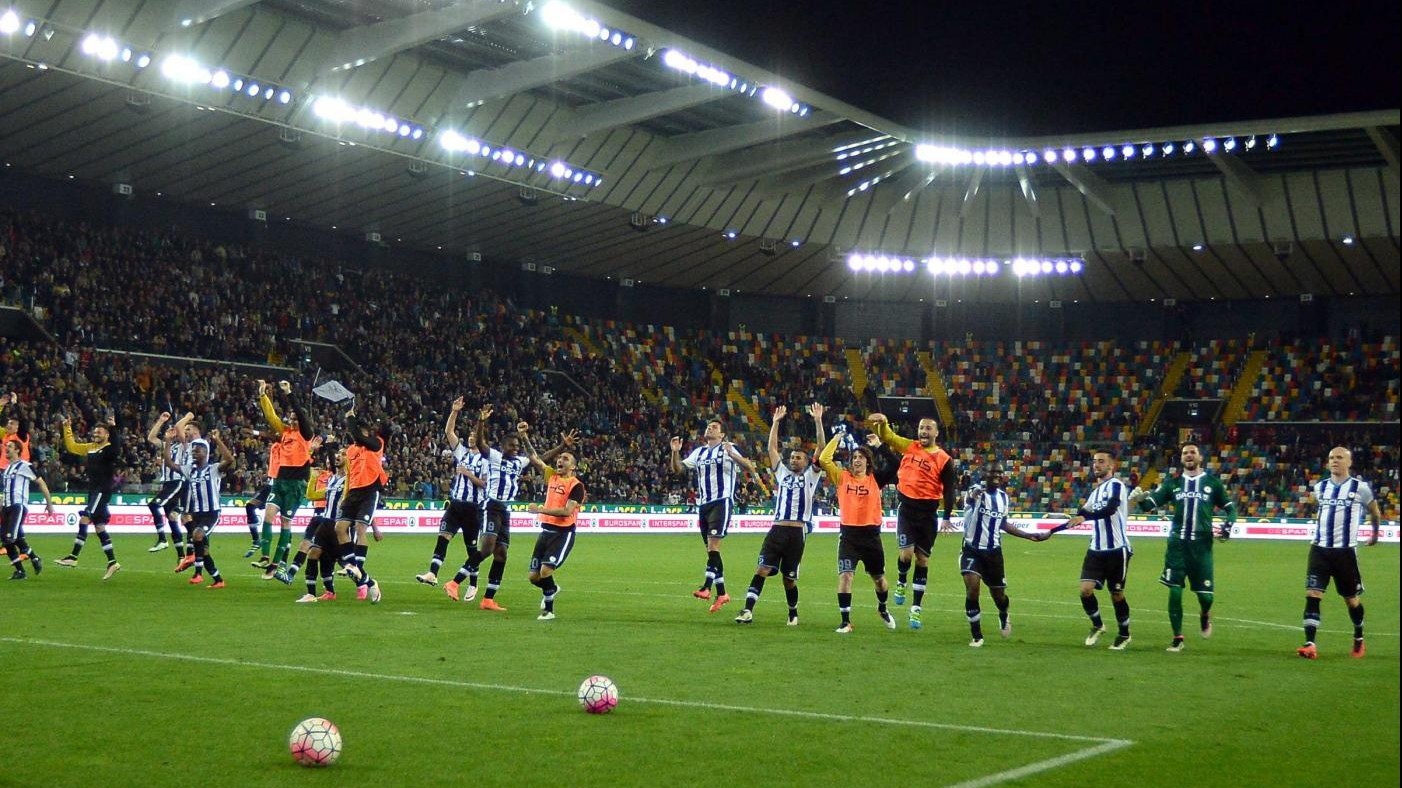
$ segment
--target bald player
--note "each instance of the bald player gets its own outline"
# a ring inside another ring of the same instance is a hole
[[[1351,656],[1359,659],[1365,655],[1364,636],[1364,609],[1360,599],[1364,589],[1358,564],[1356,549],[1365,506],[1373,528],[1367,546],[1377,544],[1382,514],[1369,485],[1351,474],[1352,458],[1350,450],[1336,446],[1327,455],[1329,476],[1312,486],[1310,496],[1318,506],[1316,533],[1312,541],[1306,579],[1306,600],[1304,616],[1305,644],[1296,650],[1300,657],[1312,660],[1318,657],[1315,639],[1320,620],[1321,601],[1332,580],[1339,595],[1344,598],[1354,627],[1354,637]]]
[[[945,530],[953,530],[951,514],[956,496],[956,468],[952,457],[938,446],[939,426],[933,418],[921,418],[917,428],[917,440],[906,439],[895,433],[884,415],[878,413],[868,416],[867,423],[884,444],[900,455],[897,482],[898,504],[897,524],[898,536],[898,580],[893,597],[896,606],[905,605],[907,577],[913,562],[915,567],[912,589],[913,597],[909,615],[910,629],[920,629],[922,606],[928,574],[928,563],[936,536],[937,508],[942,500]]]

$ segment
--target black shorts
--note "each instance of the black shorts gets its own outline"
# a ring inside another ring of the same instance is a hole
[[[1080,578],[1082,582],[1094,582],[1096,590],[1108,587],[1111,592],[1122,592],[1126,586],[1128,568],[1132,554],[1128,547],[1115,550],[1103,551],[1088,550],[1083,561]]]
[[[185,508],[188,485],[182,480],[171,480],[163,483],[157,495],[147,504],[159,507],[168,515],[183,512]]]
[[[758,566],[777,570],[785,579],[796,580],[805,548],[806,528],[798,526],[774,524],[770,529],[762,545],[758,561]]]
[[[4,507],[3,512],[0,516],[0,535],[4,542],[14,542],[23,536],[22,526],[27,513],[27,507],[21,503]]]
[[[1312,544],[1309,556],[1306,589],[1323,592],[1327,590],[1332,579],[1339,597],[1349,598],[1363,594],[1365,589],[1361,577],[1355,548],[1327,548]]]
[[[259,488],[253,497],[249,499],[248,504],[260,509],[265,506],[271,495],[272,491],[272,485],[270,481]]]
[[[324,553],[336,556],[339,548],[339,540],[336,533],[335,522],[326,518],[321,518],[318,522],[315,531],[309,540],[312,546],[320,549]]]
[[[879,526],[857,526],[841,525],[840,530],[838,552],[838,574],[854,573],[859,562],[863,565],[866,572],[873,577],[884,576],[884,553]]]
[[[483,525],[483,511],[480,505],[468,502],[458,501],[450,501],[440,522],[439,534],[448,538],[460,531],[463,535],[464,541],[468,544],[476,543]]]
[[[1003,554],[1001,547],[989,550],[977,549],[965,543],[962,548],[959,558],[959,568],[961,574],[975,575],[981,578],[984,584],[990,588],[1006,588],[1006,583]]]
[[[87,496],[87,505],[79,512],[80,516],[89,518],[90,522],[96,525],[106,525],[110,520],[109,506],[112,492],[90,491]]]
[[[340,513],[338,519],[342,521],[349,521],[367,524],[372,521],[380,500],[380,491],[374,487],[365,487],[348,491],[342,500]]]
[[[718,539],[724,539],[727,535],[730,522],[731,506],[731,499],[726,498],[701,505],[698,510],[698,523],[703,543],[713,538]]]
[[[195,512],[189,514],[189,519],[186,525],[187,530],[192,530],[196,528],[203,528],[206,535],[210,534],[218,524],[220,519],[220,512]]]
[[[303,539],[309,541],[313,541],[318,530],[324,523],[329,523],[334,527],[334,521],[320,515],[313,515],[310,519],[308,524],[304,530]]]
[[[495,536],[497,544],[509,547],[511,519],[509,511],[503,503],[492,501],[485,506],[482,528],[482,536]]]
[[[930,556],[937,533],[937,519],[939,501],[908,498],[900,494],[897,515],[897,525],[898,545],[900,549],[914,548],[916,552],[926,556]]]
[[[542,526],[536,541],[528,571],[538,572],[543,565],[558,569],[564,565],[574,545],[576,530],[574,526],[564,527]]]

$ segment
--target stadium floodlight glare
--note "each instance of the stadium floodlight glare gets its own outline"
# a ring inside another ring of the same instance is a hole
[[[1166,142],[1161,147],[1161,151],[1164,156],[1170,156],[1176,151],[1176,145],[1172,142]]]
[[[246,87],[246,94],[251,97],[256,97],[260,91],[261,87],[257,82],[249,82]]]
[[[1155,153],[1157,149],[1153,144],[1144,144],[1141,150],[1142,155],[1146,158],[1152,157]]]
[[[1136,145],[1126,144],[1121,147],[1121,154],[1122,158],[1127,159],[1133,158],[1137,151]]]
[[[173,81],[190,84],[197,82],[207,84],[212,76],[209,70],[205,68],[190,58],[180,55],[169,55],[162,63],[161,68],[162,74]]]
[[[735,240],[738,236],[738,231],[732,229],[728,229],[724,231],[723,236],[728,240]]]
[[[1344,235],[1341,240],[1344,245],[1349,246],[1353,245],[1356,239],[1351,235]]]
[[[1196,148],[1195,141],[1189,140],[1183,143],[1182,151],[1185,155],[1192,154]]]
[[[1077,274],[1081,273],[1084,267],[1084,263],[1078,259],[1072,259],[1069,264],[1069,269],[1072,274]]]
[[[1218,147],[1218,141],[1212,138],[1205,138],[1202,144],[1203,149],[1205,153],[1215,153]]]
[[[1279,138],[1275,133],[1268,136],[1266,143],[1267,150],[1275,150],[1279,145]]]
[[[1225,151],[1230,152],[1234,151],[1237,146],[1237,142],[1235,138],[1228,137],[1223,143],[1223,147]]]
[[[0,15],[0,34],[9,35],[13,34],[19,31],[21,25],[21,21],[17,13],[12,8]]]
[[[211,87],[221,90],[229,86],[231,81],[229,75],[221,69],[213,72],[211,76],[210,83]]]
[[[564,163],[560,161],[555,161],[549,165],[549,170],[550,174],[553,178],[560,179],[566,177],[568,169]]]
[[[1076,160],[1076,153],[1073,149],[1067,148],[1061,152],[1062,160],[1068,163],[1074,163]]]
[[[1101,154],[1102,159],[1109,161],[1114,159],[1117,152],[1115,147],[1111,146],[1107,146],[1102,149]]]
[[[762,101],[766,104],[776,109],[785,110],[789,110],[794,102],[792,97],[786,92],[779,88],[770,86],[765,88],[762,94]]]
[[[1245,149],[1249,151],[1255,148],[1257,144],[1257,139],[1255,135],[1251,135],[1245,142]]]
[[[1097,151],[1093,148],[1086,148],[1082,150],[1082,160],[1088,162],[1095,160],[1097,156]]]

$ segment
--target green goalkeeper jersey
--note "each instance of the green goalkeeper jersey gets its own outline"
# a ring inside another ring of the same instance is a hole
[[[1214,475],[1201,471],[1196,477],[1184,474],[1166,479],[1141,502],[1141,508],[1148,512],[1171,502],[1173,506],[1172,527],[1169,538],[1188,540],[1211,539],[1213,535],[1213,513],[1215,508],[1222,508],[1224,515],[1224,523],[1229,526],[1234,522],[1236,514],[1235,507],[1222,482]]]

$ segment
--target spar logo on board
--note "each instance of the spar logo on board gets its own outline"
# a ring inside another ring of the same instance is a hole
[[[417,518],[408,516],[398,515],[383,515],[384,514],[375,517],[374,521],[376,525],[383,527],[411,527],[417,525]]]
[[[643,524],[642,520],[635,518],[621,518],[599,517],[597,521],[597,527],[602,528],[613,528],[640,529]]]
[[[649,520],[647,527],[651,530],[676,530],[689,529],[695,526],[695,521],[691,519],[663,518]]]

